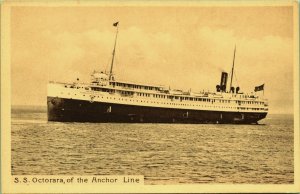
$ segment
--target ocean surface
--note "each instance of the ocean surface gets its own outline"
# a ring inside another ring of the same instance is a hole
[[[293,115],[269,115],[258,125],[182,124],[154,124],[72,123],[47,122],[46,108],[13,108],[11,116],[12,120],[11,138],[12,142],[12,175],[144,175],[146,184],[188,184],[211,183],[286,184],[294,183],[294,149],[293,145],[294,141]]]

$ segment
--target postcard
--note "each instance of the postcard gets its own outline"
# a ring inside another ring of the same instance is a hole
[[[3,193],[185,193],[300,192],[299,148],[299,4],[295,1],[55,1],[4,1],[1,5],[1,188]]]

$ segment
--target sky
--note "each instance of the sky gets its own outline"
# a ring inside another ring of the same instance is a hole
[[[142,83],[162,85],[176,89],[199,91],[206,90],[215,91],[215,87],[220,81],[220,75],[223,70],[230,73],[232,65],[234,48],[236,46],[234,86],[239,86],[244,93],[252,93],[255,86],[265,84],[264,96],[269,99],[269,107],[270,113],[293,113],[293,8],[289,6],[245,6],[241,7],[177,6],[165,6],[114,6],[40,7],[21,6],[13,7],[11,11],[11,61],[12,105],[37,105],[46,106],[47,90],[48,81],[73,82],[78,78],[83,82],[89,82],[91,73],[95,70],[109,70],[116,29],[112,24],[119,20],[119,31],[117,43],[114,70],[116,79]]]

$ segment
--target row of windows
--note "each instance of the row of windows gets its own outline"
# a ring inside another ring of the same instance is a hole
[[[153,90],[157,91],[160,89],[157,87],[146,86],[136,85],[131,84],[119,83],[111,82],[110,85],[114,86],[118,86],[128,88],[142,89],[149,90]]]
[[[194,101],[198,101],[211,102],[215,102],[215,100],[213,99],[198,98],[188,97],[186,97],[173,96],[167,95],[153,94],[141,93],[137,93],[137,96],[150,97],[167,99],[171,99],[174,100],[172,99],[183,101],[181,100]]]
[[[181,100],[194,101],[212,102],[213,103],[217,101],[217,102],[224,103],[230,103],[233,101],[231,100],[219,100],[202,98],[186,97],[172,96],[168,95],[154,94],[140,93],[136,93],[138,97],[139,96],[148,97],[161,98],[165,99],[165,98],[178,100],[183,101]],[[115,93],[115,90],[111,89],[101,88],[93,87],[92,90],[97,91],[107,92],[111,93]],[[242,101],[238,100],[240,101],[236,101],[236,103],[241,104],[258,104],[262,105],[264,104],[263,102],[247,101]],[[124,95],[133,95],[133,92],[124,91],[120,91],[121,94]],[[78,90],[81,87],[77,87]],[[66,85],[65,87],[67,87]],[[87,89],[86,87],[85,89]]]
[[[138,96],[150,97],[150,94],[142,93],[137,93]]]
[[[240,107],[235,107],[219,106],[215,106],[199,105],[195,105],[174,103],[158,102],[142,100],[133,100],[129,99],[128,101],[137,102],[141,102],[157,104],[176,105],[174,106],[196,106],[203,107],[220,108],[226,108],[245,110],[264,110],[264,108],[256,108]],[[108,99],[112,99],[116,100],[116,98],[108,97],[105,98]],[[117,98],[122,101],[123,101],[123,99],[124,98]],[[127,100],[128,99],[124,99],[126,102]],[[103,98],[102,96],[101,98]]]
[[[185,100],[191,101],[195,101],[212,102],[229,103],[233,102],[230,100],[217,100],[213,99],[199,98],[187,97],[171,96],[167,96],[168,99],[176,99],[176,100],[180,99],[180,101]],[[246,101],[236,101],[236,103],[247,104],[263,104],[263,102]],[[166,98],[166,95],[153,94],[153,97],[158,98]],[[151,96],[150,94],[141,93],[137,93],[138,96],[152,97]]]
[[[258,104],[262,105],[265,103],[261,102],[249,101],[237,101],[240,102],[242,104]]]
[[[127,101],[133,102],[141,102],[157,104],[176,105],[174,106],[193,106],[206,107],[223,108],[239,109],[244,110],[264,110],[264,108],[256,108],[240,107],[235,107],[219,106],[215,106],[199,105],[195,105],[174,103],[158,102],[142,100],[134,100],[130,99]],[[106,97],[106,99],[111,99],[115,100],[117,99],[123,101],[123,100],[126,101],[128,100],[126,99],[120,98]],[[100,98],[104,98],[103,96]]]
[[[116,100],[117,99],[122,101],[139,102],[151,103],[156,104],[154,103],[159,104],[173,105],[178,106],[195,106],[202,107],[219,108],[226,108],[245,110],[264,110],[264,108],[257,108],[235,107],[219,106],[215,106],[199,105],[194,105],[178,103],[174,103],[158,102],[142,100],[135,100],[129,99],[128,101],[125,97],[125,99],[121,98],[107,97],[105,98],[108,99],[112,99]],[[102,99],[105,97],[101,96]],[[96,97],[100,98],[99,96]],[[70,93],[67,94],[70,95]],[[63,94],[62,92],[61,94]],[[85,96],[84,94],[83,96]]]
[[[99,91],[104,92],[114,93],[115,91],[115,90],[103,88],[93,87],[91,89],[95,91]]]

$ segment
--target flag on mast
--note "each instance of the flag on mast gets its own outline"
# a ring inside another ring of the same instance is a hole
[[[113,23],[113,26],[117,27],[115,26],[117,26],[119,22],[115,22],[117,23]]]
[[[254,90],[255,92],[259,91],[264,90],[264,84],[263,84],[259,86],[256,86]]]

